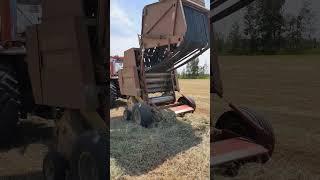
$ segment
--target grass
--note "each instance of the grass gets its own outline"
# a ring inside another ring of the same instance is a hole
[[[209,80],[180,80],[180,85],[184,94],[194,97],[198,107],[194,114],[188,114],[184,117],[173,118],[173,116],[166,113],[166,120],[159,121],[153,128],[144,128],[133,123],[121,120],[121,115],[123,110],[122,106],[111,111],[111,153],[111,166],[110,170],[112,179],[209,179],[209,155],[210,151],[209,146],[209,100],[207,97],[209,94]],[[198,89],[193,87],[200,87]]]
[[[224,82],[225,97],[237,105],[250,107],[262,113],[270,120],[274,127],[277,140],[274,154],[271,161],[264,166],[254,165],[249,165],[242,168],[238,177],[232,178],[217,176],[216,180],[267,180],[271,179],[288,180],[294,179],[301,180],[307,180],[320,179],[319,174],[320,161],[318,159],[320,152],[320,136],[319,123],[320,115],[319,111],[320,103],[320,70],[320,55],[288,55],[282,56],[276,55],[274,56],[222,56],[220,59],[223,82]],[[216,117],[228,108],[221,105],[222,101],[217,98],[213,105],[215,106],[215,110],[212,114]]]

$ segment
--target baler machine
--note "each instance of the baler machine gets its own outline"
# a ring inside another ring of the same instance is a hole
[[[187,63],[196,58],[209,48],[209,20],[208,15],[209,11],[205,7],[204,0],[160,0],[159,2],[152,4],[146,6],[143,11],[142,26],[142,32],[139,38],[140,48],[134,48],[127,50],[124,54],[124,63],[123,68],[119,73],[119,82],[121,94],[129,97],[128,101],[128,105],[124,113],[124,119],[131,119],[145,127],[149,126],[152,122],[152,111],[155,109],[169,109],[177,114],[182,114],[195,111],[196,105],[193,99],[183,95],[177,101],[176,92],[180,92],[176,70]]]

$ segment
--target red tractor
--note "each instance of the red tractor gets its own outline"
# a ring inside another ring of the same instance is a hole
[[[115,103],[115,101],[119,98],[124,96],[121,96],[119,84],[118,79],[119,78],[118,74],[119,70],[123,69],[123,57],[115,56],[111,56],[110,59],[110,106],[113,107],[114,107]]]

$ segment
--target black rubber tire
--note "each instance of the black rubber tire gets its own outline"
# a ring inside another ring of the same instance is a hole
[[[132,118],[132,112],[127,109],[129,108],[125,108],[124,112],[123,113],[123,119],[127,121],[130,121]]]
[[[138,103],[133,106],[132,115],[132,120],[137,123],[146,128],[150,126],[152,124],[153,120],[153,114],[150,106],[149,106],[145,104]]]
[[[262,128],[263,128],[266,133],[266,139],[268,139],[268,143],[267,143],[261,139],[258,139],[257,136],[256,132],[247,124],[246,125],[244,121],[242,121],[242,117],[236,112],[234,111],[230,111],[226,112],[219,117],[215,126],[218,129],[227,129],[240,135],[244,137],[246,137],[265,147],[265,148],[269,150],[269,157],[271,157],[274,150],[275,144],[275,138],[274,131],[270,122],[262,116],[256,112],[248,108],[244,107],[239,107],[239,110],[243,113],[244,113],[248,116],[250,116],[252,120]]]
[[[91,168],[94,168],[97,174],[97,179],[90,178],[90,180],[105,180],[109,178],[109,168],[107,162],[108,158],[110,158],[108,152],[108,144],[109,138],[106,132],[91,131],[84,134],[80,136],[74,146],[71,160],[71,164],[72,180],[79,180],[81,175],[85,171],[78,169],[85,163],[82,163],[81,157],[87,156],[90,157],[94,164]],[[87,169],[89,173],[89,168],[85,168],[86,171]]]
[[[16,78],[16,73],[13,71],[7,66],[0,64],[0,143],[5,143],[10,142],[13,137],[18,120],[19,113],[20,97],[19,86],[18,82]]]
[[[65,180],[66,178],[67,161],[57,152],[49,152],[45,157],[43,161],[43,175],[45,180]],[[47,177],[50,176],[51,173],[51,177]],[[51,171],[53,172],[50,172]]]
[[[112,80],[110,83],[110,106],[112,109],[115,105],[115,101],[117,100],[118,96],[118,90],[116,85]]]

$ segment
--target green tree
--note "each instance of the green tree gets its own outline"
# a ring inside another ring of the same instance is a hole
[[[291,15],[290,14],[286,15],[286,30],[285,35],[287,44],[287,48],[291,50],[302,50],[306,48],[313,48],[315,47],[315,43],[313,35],[314,31],[314,27],[315,17],[314,13],[311,8],[311,4],[307,1],[304,1],[303,5],[299,12],[297,16]]]
[[[256,1],[252,3],[246,8],[246,10],[244,18],[244,34],[249,41],[249,48],[251,53],[253,53],[257,51],[258,43],[258,38],[259,40],[258,33],[258,24],[260,16],[258,16],[258,4]]]
[[[238,52],[240,48],[241,35],[239,23],[238,22],[234,22],[234,25],[233,23],[232,28],[228,38],[228,40],[230,43],[231,47],[230,51],[233,53]]]
[[[195,79],[196,78],[199,76],[199,69],[200,71],[199,64],[199,58],[197,58],[193,60],[188,63],[186,67],[186,74],[187,78]]]
[[[258,24],[258,31],[259,35],[261,38],[261,46],[264,52],[274,52],[280,50],[281,46],[282,36],[283,31],[284,33],[284,27],[285,23],[283,15],[283,9],[282,9],[285,3],[285,0],[259,0],[261,1],[257,1],[258,5],[258,11],[257,18],[259,19]]]

